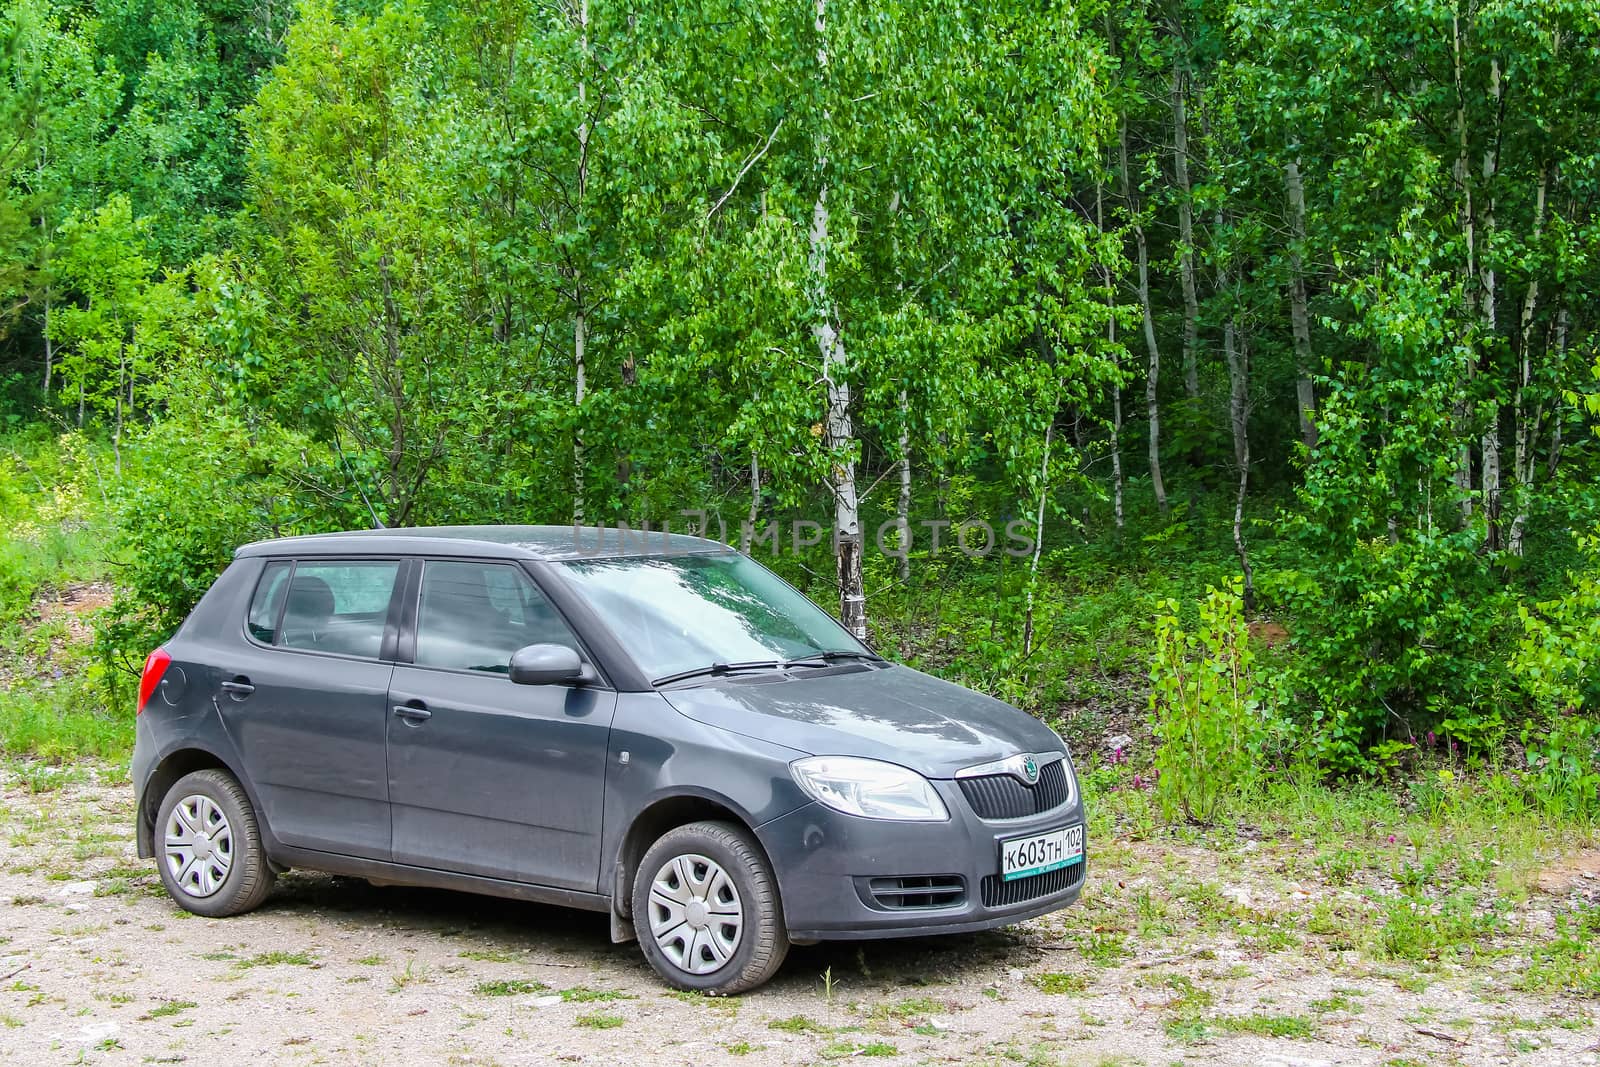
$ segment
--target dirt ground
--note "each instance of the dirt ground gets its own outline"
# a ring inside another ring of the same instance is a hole
[[[1091,871],[1084,907],[993,934],[796,949],[770,986],[730,1001],[671,994],[656,982],[634,946],[612,946],[602,916],[442,892],[389,888],[307,873],[290,873],[259,912],[222,921],[191,917],[167,900],[150,864],[136,859],[131,838],[131,788],[92,779],[34,794],[9,769],[0,774],[0,1063],[373,1063],[805,1064],[857,1058],[888,1064],[1246,1064],[1263,1067],[1363,1064],[1600,1064],[1600,1030],[1593,1001],[1521,993],[1505,971],[1431,966],[1425,979],[1322,938],[1265,950],[1247,925],[1173,922],[1168,936],[1123,937],[1103,917],[1150,908],[1151,887],[1218,875],[1219,858],[1200,849],[1118,848]],[[1223,897],[1249,896],[1249,883],[1224,882]]]

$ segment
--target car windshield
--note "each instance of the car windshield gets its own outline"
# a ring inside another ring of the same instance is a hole
[[[564,564],[572,580],[649,676],[658,679],[716,665],[792,660],[834,651],[866,656],[868,651],[839,624],[784,581],[747,556],[731,553],[570,561]]]

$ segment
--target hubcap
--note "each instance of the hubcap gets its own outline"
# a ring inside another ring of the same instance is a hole
[[[175,884],[187,895],[199,898],[208,897],[219,890],[228,877],[233,858],[232,828],[219,806],[210,797],[196,794],[183,798],[174,808],[165,827],[163,858]]]
[[[732,879],[720,865],[704,855],[690,854],[669,859],[656,873],[650,887],[649,912],[651,932],[658,947],[678,967],[689,974],[702,975],[717,972],[729,962],[739,947],[743,926],[742,902]]]

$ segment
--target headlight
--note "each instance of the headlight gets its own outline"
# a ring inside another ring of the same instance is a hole
[[[807,794],[825,806],[847,814],[869,819],[909,821],[943,821],[948,819],[947,809],[929,782],[916,772],[894,764],[865,758],[841,756],[804,757],[790,765],[796,781]]]

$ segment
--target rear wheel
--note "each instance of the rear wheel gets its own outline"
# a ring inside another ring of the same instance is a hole
[[[274,882],[274,874],[267,862],[253,808],[239,783],[224,770],[208,769],[187,774],[169,789],[160,806],[156,822],[158,867],[164,886],[178,904],[191,912],[210,917],[223,917],[252,910],[265,900]]]
[[[743,828],[724,822],[697,822],[667,832],[647,851],[635,875],[632,904],[633,919],[645,957],[661,977],[677,988],[729,996],[758,986],[774,975],[788,951],[776,881],[760,848]]]

